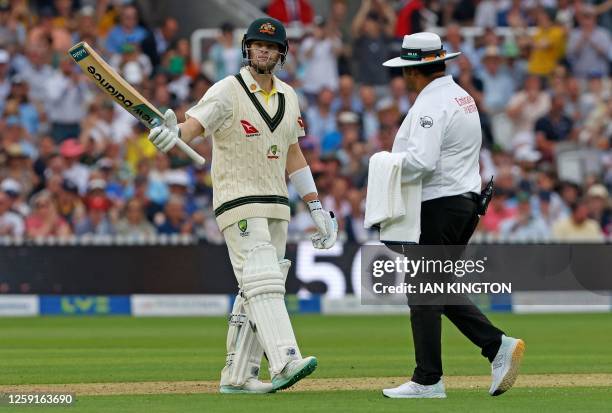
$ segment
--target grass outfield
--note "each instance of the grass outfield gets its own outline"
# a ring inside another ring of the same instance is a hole
[[[93,396],[80,398],[72,407],[62,408],[6,408],[5,411],[16,411],[49,413],[56,411],[102,413],[113,411],[125,413],[178,413],[225,412],[229,413],[246,412],[349,412],[353,413],[394,412],[428,412],[513,413],[519,412],[558,413],[563,411],[600,413],[610,410],[610,390],[601,388],[581,388],[575,389],[553,388],[513,389],[511,393],[498,398],[484,397],[481,391],[467,390],[458,390],[448,394],[448,399],[422,400],[383,399],[378,392],[372,391],[364,392],[346,391],[295,393],[288,392],[271,395],[255,396],[236,395],[230,396],[194,394],[186,395],[110,396]]]
[[[226,318],[134,318],[114,317],[94,318],[42,317],[0,319],[0,385],[29,385],[34,384],[190,381],[217,380],[224,362]],[[312,378],[408,377],[414,368],[408,316],[294,316],[294,324],[303,354],[317,355],[320,364]],[[525,338],[527,345],[526,357],[521,370],[523,374],[578,373],[612,373],[612,314],[579,314],[531,315],[491,314],[490,318],[509,334]],[[149,412],[234,411],[248,405],[251,411],[287,410],[295,403],[301,403],[299,411],[345,410],[358,411],[398,411],[406,408],[406,401],[382,399],[378,391],[288,392],[260,397],[224,397],[213,394],[187,394],[78,396],[78,411],[145,411]],[[449,400],[409,401],[427,411],[461,409],[497,411],[524,409],[545,411],[578,410],[603,411],[612,404],[611,387],[562,387],[549,389],[522,386],[499,398],[492,399],[482,390],[448,388]],[[465,375],[484,376],[490,373],[489,365],[476,348],[445,320],[443,332],[445,376]]]

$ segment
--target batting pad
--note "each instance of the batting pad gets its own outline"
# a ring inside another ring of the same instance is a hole
[[[258,377],[260,364],[263,353],[263,349],[258,340],[244,311],[244,300],[242,296],[238,295],[235,300],[233,308],[229,318],[229,326],[226,347],[227,345],[227,353],[226,364],[221,373],[221,385],[242,386],[249,377]]]
[[[285,277],[277,260],[275,248],[269,244],[264,244],[256,247],[249,252],[244,265],[242,281],[246,313],[250,321],[255,324],[256,333],[267,355],[272,375],[278,374],[291,359],[300,359],[301,355],[295,338],[284,300],[285,286]],[[288,272],[289,266],[283,262],[283,266]]]

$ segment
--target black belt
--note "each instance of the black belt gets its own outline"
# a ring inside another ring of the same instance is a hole
[[[469,199],[477,203],[479,203],[480,199],[480,195],[473,192],[467,192],[462,194],[456,195],[458,196]]]

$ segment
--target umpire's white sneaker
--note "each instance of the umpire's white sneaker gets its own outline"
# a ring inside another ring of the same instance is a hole
[[[316,368],[318,363],[316,357],[310,356],[302,359],[289,361],[280,373],[276,374],[272,379],[272,385],[275,391],[278,390],[283,390],[291,386],[312,373]]]
[[[423,385],[410,381],[394,388],[386,389],[382,391],[384,396],[390,398],[446,398],[445,388],[442,378],[439,382],[433,385]]]
[[[221,385],[220,388],[220,393],[229,394],[262,394],[274,392],[272,384],[263,382],[253,377],[249,377],[243,386]]]
[[[492,383],[489,392],[490,395],[495,396],[501,395],[512,387],[518,375],[518,371],[525,349],[525,344],[523,340],[502,335],[502,339],[501,345],[492,363]]]

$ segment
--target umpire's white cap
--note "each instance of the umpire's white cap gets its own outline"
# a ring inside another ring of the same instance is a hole
[[[409,35],[405,35],[403,39],[401,56],[385,61],[382,66],[393,67],[399,67],[414,66],[430,64],[455,58],[462,52],[448,53],[443,49],[441,39],[437,34],[429,32],[421,32]]]

